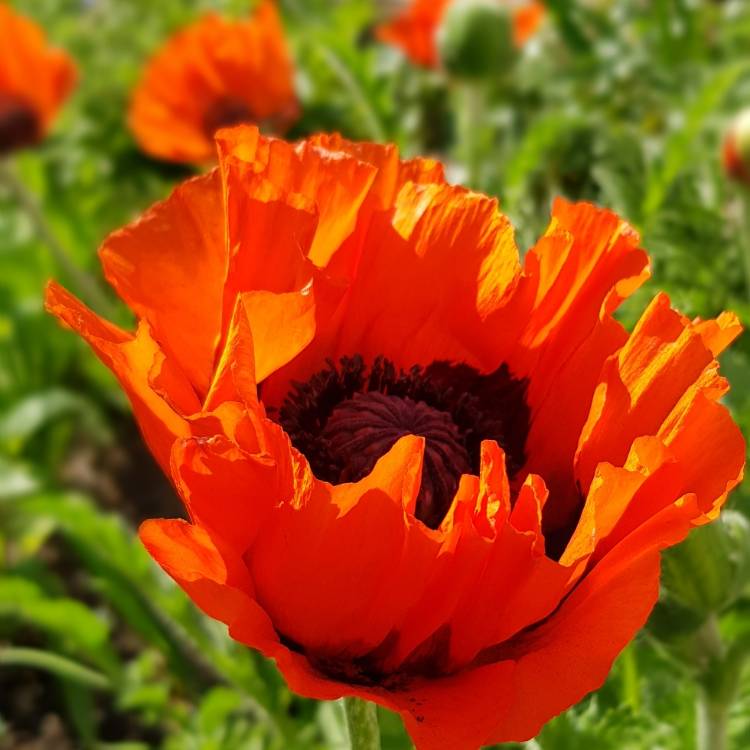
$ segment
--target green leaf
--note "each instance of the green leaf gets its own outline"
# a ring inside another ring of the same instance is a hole
[[[82,603],[66,597],[49,597],[40,587],[28,580],[12,576],[0,576],[0,621],[13,622],[20,626],[31,626],[43,632],[69,652],[100,659],[112,663],[113,656],[108,646],[109,632],[109,625]]]
[[[29,466],[19,461],[9,459],[0,454],[0,503],[4,500],[30,494],[39,488],[40,484]],[[0,506],[0,515],[2,512],[2,506]]]
[[[66,657],[45,650],[28,648],[0,646],[0,667],[6,666],[25,667],[46,671],[56,676],[92,690],[103,691],[109,691],[112,686],[108,678],[101,673],[84,666]]]
[[[51,388],[45,391],[31,394],[16,401],[10,407],[0,414],[0,444],[5,443],[17,450],[37,432],[52,421],[65,417],[75,419],[82,428],[103,442],[111,437],[111,431],[102,418],[101,413],[89,398],[62,388]]]
[[[695,156],[696,140],[709,117],[713,115],[737,80],[750,70],[750,63],[742,61],[728,66],[709,77],[684,113],[681,123],[667,139],[661,150],[663,155],[660,166],[652,175],[647,186],[643,206],[643,214],[646,220],[651,220],[664,202],[671,186],[681,169],[685,168]]]

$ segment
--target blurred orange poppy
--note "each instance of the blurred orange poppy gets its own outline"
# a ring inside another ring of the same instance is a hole
[[[207,613],[227,624],[232,637],[274,658],[293,690],[321,700],[356,694],[399,712],[419,750],[458,750],[534,736],[544,722],[602,684],[615,657],[644,623],[658,596],[660,552],[714,517],[743,474],[744,440],[720,399],[728,390],[715,358],[741,331],[734,314],[693,322],[672,309],[665,295],[657,294],[630,335],[614,318],[614,309],[646,279],[648,261],[635,232],[615,215],[590,205],[556,201],[549,227],[521,265],[511,226],[493,199],[445,183],[441,165],[429,160],[400,161],[396,148],[319,135],[295,145],[262,137],[254,127],[219,132],[219,169],[185,183],[137,222],[109,237],[100,252],[106,276],[140,321],[134,334],[101,319],[53,282],[47,291],[47,308],[85,338],[127,391],[146,441],[180,493],[192,520],[151,520],[139,532],[150,553]]]
[[[41,28],[30,20],[18,14],[5,4],[0,2],[0,156],[20,148],[36,144],[42,139],[48,130],[59,108],[72,89],[76,79],[76,68],[70,57],[60,50],[50,47]]]
[[[210,12],[171,38],[149,63],[132,99],[129,118],[131,129],[143,150],[155,157],[179,162],[202,163],[215,160],[214,132],[221,127],[247,122],[256,124],[276,134],[283,134],[298,116],[298,106],[293,83],[293,67],[274,0],[261,0],[252,17],[246,20],[230,21]]]
[[[408,5],[390,21],[379,26],[377,32],[381,40],[401,48],[411,61],[419,65],[435,68],[439,65],[436,37],[437,31],[448,8],[455,0],[409,0]],[[523,0],[516,2],[509,0],[496,0],[510,6],[513,12],[514,40],[517,46],[521,46],[536,32],[544,14],[544,5],[537,0]]]

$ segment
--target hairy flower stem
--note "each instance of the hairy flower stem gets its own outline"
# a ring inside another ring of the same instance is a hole
[[[349,697],[344,700],[345,711],[350,740],[351,750],[380,750],[381,746],[376,704],[356,698]]]
[[[722,639],[716,614],[711,614],[698,633],[696,640],[699,650],[699,656],[703,662],[702,673],[697,696],[696,712],[697,750],[728,750],[728,718],[731,707],[737,696],[745,655],[739,644],[732,648],[728,648]]]
[[[486,98],[487,94],[484,82],[472,81],[462,81],[458,84],[460,98],[458,116],[459,146],[466,171],[466,185],[473,190],[482,190],[483,160],[484,153],[483,141],[487,134],[486,111]]]
[[[26,215],[39,239],[47,248],[53,260],[85,301],[92,305],[97,312],[110,314],[114,308],[96,281],[78,266],[58,239],[45,218],[38,200],[18,176],[9,159],[0,159],[0,186],[6,187]]]
[[[728,706],[714,702],[708,690],[701,688],[699,694],[696,707],[697,713],[697,750],[727,750],[727,732]]]

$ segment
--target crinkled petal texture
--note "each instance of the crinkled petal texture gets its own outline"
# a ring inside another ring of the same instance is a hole
[[[67,54],[50,46],[41,28],[29,19],[15,12],[6,3],[0,3],[0,101],[0,120],[6,115],[11,99],[18,104],[24,104],[30,108],[36,118],[40,137],[48,130],[60,106],[70,93],[77,78],[75,65]]]
[[[446,184],[439,164],[428,160],[401,161],[395,149],[320,135],[295,145],[262,137],[255,128],[237,128],[219,133],[220,168],[184,184],[142,219],[107,239],[101,252],[106,276],[139,319],[135,334],[105,323],[54,283],[48,290],[48,308],[84,337],[128,392],[145,439],[183,498],[191,519],[146,521],[140,535],[151,554],[207,613],[227,624],[233,637],[275,659],[293,690],[318,699],[358,694],[399,712],[419,750],[469,750],[488,743],[529,739],[547,720],[602,684],[615,657],[644,623],[658,595],[660,551],[714,517],[743,472],[745,450],[742,436],[720,400],[727,388],[715,359],[741,330],[734,315],[692,322],[671,309],[665,296],[657,295],[630,336],[613,317],[616,306],[646,278],[648,261],[635,232],[615,215],[590,205],[556,201],[548,230],[521,264],[509,221],[489,198]],[[504,365],[523,382],[530,415],[522,468],[511,477],[502,446],[485,439],[476,473],[462,475],[453,501],[439,528],[428,528],[415,514],[426,454],[424,437],[406,433],[355,483],[322,482],[274,417],[292,382],[306,381],[330,359],[354,353],[369,359],[382,354],[403,369],[439,361],[459,362],[487,374]]]
[[[393,19],[377,27],[377,34],[380,39],[401,49],[412,62],[423,67],[436,68],[440,65],[436,39],[437,33],[447,8],[455,0],[411,0]],[[512,7],[514,39],[516,45],[521,46],[535,34],[544,16],[544,5],[537,0],[495,0],[499,3],[505,3]]]
[[[256,123],[280,135],[297,119],[298,107],[293,81],[294,72],[283,29],[274,0],[262,0],[257,6],[252,17],[244,20],[228,20],[214,13],[208,13],[170,38],[149,62],[132,98],[129,116],[130,127],[143,150],[155,157],[172,161],[201,164],[215,160],[214,132],[219,128],[244,122]]]

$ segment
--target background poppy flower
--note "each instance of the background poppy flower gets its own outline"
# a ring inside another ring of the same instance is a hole
[[[262,0],[248,20],[227,20],[214,13],[209,13],[171,38],[149,63],[133,96],[129,119],[131,129],[143,150],[158,158],[182,162],[200,163],[210,161],[215,157],[214,134],[218,128],[245,122],[257,124],[281,135],[297,117],[298,105],[293,86],[293,67],[274,0]]]
[[[635,232],[615,215],[590,205],[555,202],[550,227],[521,263],[510,223],[490,198],[445,183],[440,165],[430,160],[400,161],[396,149],[320,135],[295,145],[263,138],[254,127],[220,132],[220,168],[184,184],[138,222],[112,235],[100,251],[106,276],[140,320],[132,335],[101,319],[53,282],[48,289],[47,308],[84,337],[125,387],[148,445],[170,475],[192,520],[151,520],[140,529],[148,551],[207,613],[228,625],[231,636],[275,659],[293,690],[322,700],[357,694],[400,713],[418,749],[453,750],[533,737],[544,722],[602,684],[616,655],[642,626],[658,597],[660,550],[681,541],[692,527],[712,520],[743,474],[744,439],[719,399],[728,390],[715,358],[741,331],[735,315],[690,321],[671,308],[665,295],[657,294],[630,335],[612,316],[614,309],[646,279],[648,259]]]
[[[60,106],[73,88],[76,78],[75,65],[69,56],[62,51],[49,46],[42,30],[34,22],[15,12],[6,3],[0,3],[0,156],[20,148],[32,145],[40,141],[48,130]]]
[[[436,36],[439,27],[448,8],[454,0],[410,0],[407,6],[390,21],[379,26],[377,32],[380,39],[401,48],[411,61],[419,65],[436,68],[439,64]],[[506,3],[513,9],[514,41],[520,47],[536,32],[544,13],[544,6],[536,0],[523,0],[519,3],[515,3],[510,0],[497,0]]]

